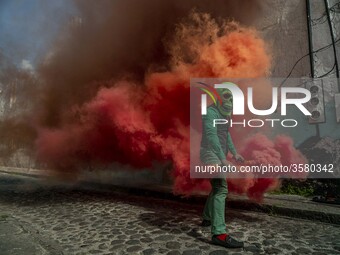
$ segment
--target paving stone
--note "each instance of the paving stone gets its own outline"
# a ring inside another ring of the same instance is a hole
[[[106,250],[108,246],[105,244],[101,244],[97,247],[101,250]]]
[[[335,250],[331,249],[327,249],[323,248],[324,249],[316,248],[314,249],[318,252],[324,252],[328,254],[337,253]]]
[[[160,230],[156,230],[151,233],[154,235],[163,235],[167,232],[166,231]]]
[[[125,243],[128,245],[135,245],[140,244],[140,241],[138,240],[130,240]]]
[[[263,245],[267,246],[271,245],[275,245],[276,243],[276,241],[272,240],[264,240],[263,243]]]
[[[177,229],[172,229],[170,232],[170,233],[175,234],[180,234],[183,232],[181,230]]]
[[[297,253],[302,254],[309,254],[313,251],[309,250],[311,249],[305,248],[301,247],[303,248],[297,248],[296,251]]]
[[[181,245],[179,242],[170,241],[172,242],[167,242],[166,244],[166,248],[171,249],[179,249]]]
[[[137,239],[141,238],[141,235],[139,234],[133,234],[135,235],[131,235],[130,238],[133,239]]]
[[[118,239],[120,240],[115,240],[111,241],[111,245],[121,244],[124,243],[124,240]]]
[[[153,239],[151,238],[141,238],[140,241],[144,243],[148,243],[153,241]]]
[[[210,246],[199,246],[200,250],[209,250],[210,248]]]
[[[272,247],[267,247],[269,248],[265,248],[266,255],[267,254],[282,254],[282,250]]]
[[[191,242],[186,242],[185,245],[185,247],[190,248],[197,247],[197,243],[193,242],[189,243]]]
[[[113,234],[118,235],[122,234],[121,230],[117,229],[112,229],[111,232]]]
[[[168,235],[160,235],[162,236],[158,236],[154,239],[156,240],[161,241],[169,241],[173,239],[172,236]]]
[[[203,253],[199,250],[186,250],[181,254],[186,255],[199,255]]]
[[[109,248],[109,251],[113,252],[121,249],[125,247],[125,245],[121,244],[117,245],[114,245]]]
[[[254,245],[245,245],[244,250],[252,252],[259,252],[262,250],[260,248]]]
[[[130,235],[136,234],[135,233],[135,231],[133,230],[127,230],[126,229],[125,234]]]
[[[171,251],[166,254],[168,255],[181,255],[181,252],[177,251]]]
[[[289,244],[281,244],[277,246],[280,246],[278,247],[288,250],[294,250],[295,249],[294,246],[293,246]]]
[[[228,255],[229,253],[225,250],[217,250],[210,252],[209,255]]]
[[[130,247],[129,247],[126,249],[128,253],[129,252],[136,252],[142,250],[142,247],[140,246],[132,246]]]
[[[252,243],[250,244],[254,245],[259,248],[262,248],[262,244],[258,243]]]
[[[247,240],[250,242],[258,241],[258,238],[253,236],[250,236],[250,238],[249,236]]]
[[[99,254],[102,252],[99,250],[90,250],[89,253],[92,254]]]
[[[149,255],[156,254],[156,250],[152,248],[148,248],[150,249],[147,249],[143,251],[143,255]]]

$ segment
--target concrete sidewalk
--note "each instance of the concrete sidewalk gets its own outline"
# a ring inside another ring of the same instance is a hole
[[[278,195],[266,194],[264,199],[261,204],[251,201],[247,197],[231,194],[228,197],[228,207],[239,209],[263,212],[272,215],[277,215],[311,220],[316,221],[320,221],[328,223],[340,225],[340,205],[313,202],[311,199],[294,195]],[[171,186],[167,185],[158,185],[152,184],[132,186],[130,185],[125,186],[114,184],[110,184],[109,181],[105,183],[100,183],[94,180],[89,180],[83,179],[77,184],[83,188],[94,189],[104,191],[110,191],[125,192],[136,195],[157,197],[159,198],[179,201],[192,204],[204,204],[207,196],[199,195],[188,197],[173,195]],[[39,178],[52,178],[53,173],[50,171],[31,169],[15,168],[1,167],[0,172],[15,175],[21,175]]]

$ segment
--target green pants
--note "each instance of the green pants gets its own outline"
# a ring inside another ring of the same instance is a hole
[[[210,181],[212,189],[208,197],[204,208],[203,215],[203,219],[211,221],[211,229],[212,235],[222,234],[226,233],[225,214],[225,203],[228,191],[226,179],[215,178],[217,179],[211,179]]]

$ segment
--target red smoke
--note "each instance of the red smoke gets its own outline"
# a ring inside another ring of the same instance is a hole
[[[266,137],[265,135],[258,133],[249,138],[244,144],[244,145],[240,152],[249,162],[252,165],[266,165],[270,164],[278,167],[279,165],[288,166],[293,163],[295,164],[306,163],[306,159],[299,151],[294,148],[292,139],[283,135],[277,136],[273,141]],[[251,178],[247,179],[229,179],[229,187],[237,193],[246,194],[251,198],[260,201],[263,195],[266,191],[275,189],[279,183],[278,178],[264,178],[258,179]],[[290,176],[297,177],[298,174],[302,178],[306,177],[304,173],[291,173]]]
[[[118,162],[131,165],[136,168],[151,167],[154,161],[173,161],[174,192],[182,194],[189,194],[195,191],[209,189],[208,180],[190,179],[189,166],[189,122],[190,118],[189,95],[190,77],[237,77],[248,78],[263,77],[267,75],[270,67],[270,59],[264,42],[254,30],[241,27],[234,23],[219,25],[207,15],[193,14],[190,22],[181,24],[177,28],[175,37],[167,44],[171,60],[169,71],[163,72],[147,72],[142,86],[127,80],[115,81],[104,81],[96,96],[80,106],[71,106],[69,112],[62,115],[58,127],[48,128],[42,125],[38,130],[37,147],[38,157],[53,168],[63,172],[80,170],[84,164],[98,165]],[[255,163],[273,162],[286,164],[302,160],[301,155],[293,148],[293,144],[285,137],[279,137],[273,142],[263,136],[258,135],[250,139],[240,152],[249,160],[255,160]],[[265,191],[277,185],[277,179],[261,179],[257,180],[231,180],[230,185],[231,191],[246,193],[251,197],[259,199]],[[243,136],[234,130],[232,139],[237,142]]]

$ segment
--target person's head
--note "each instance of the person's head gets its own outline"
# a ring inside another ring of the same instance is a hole
[[[222,88],[218,88],[220,89],[217,89],[218,94],[219,94],[222,101],[221,103],[219,102],[217,103],[217,107],[220,113],[225,117],[230,117],[232,113],[233,107],[233,97],[231,91],[228,89]]]

